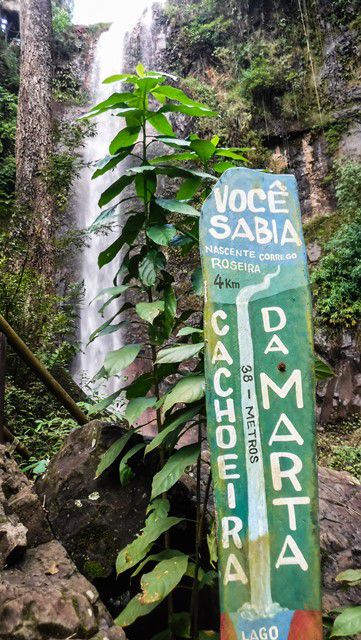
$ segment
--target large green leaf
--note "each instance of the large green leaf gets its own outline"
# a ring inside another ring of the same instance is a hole
[[[331,367],[324,361],[319,358],[315,357],[315,359],[314,363],[316,380],[322,380],[330,378],[335,376],[335,373]]]
[[[200,450],[200,445],[196,443],[181,448],[167,460],[166,464],[162,468],[153,478],[151,499],[153,499],[165,492],[175,484],[183,474],[186,468],[196,463]]]
[[[164,311],[164,301],[159,300],[154,302],[141,302],[136,305],[136,311],[139,317],[146,321],[146,322],[153,323],[154,319],[162,312]]]
[[[125,388],[126,392],[126,396],[128,400],[141,396],[143,396],[150,390],[154,383],[154,375],[151,371],[146,373],[142,374],[133,382]]]
[[[190,140],[176,138],[163,136],[158,136],[157,139],[168,146],[172,147],[173,148],[189,148],[191,144]]]
[[[106,356],[104,362],[104,368],[109,376],[112,376],[118,374],[129,366],[135,359],[138,355],[142,347],[142,344],[131,344],[123,347],[119,349],[109,352]]]
[[[102,211],[91,224],[88,229],[89,233],[93,233],[93,232],[98,230],[100,226],[102,226],[106,221],[119,215],[118,207],[120,203],[119,202]]]
[[[152,287],[155,283],[157,279],[157,275],[160,270],[165,267],[165,259],[163,254],[155,249],[149,251],[143,259],[139,264],[139,276],[141,280],[146,287]]]
[[[112,299],[117,298],[129,288],[129,285],[116,285],[118,286],[109,287],[101,290],[95,297],[91,302],[90,304],[95,301],[97,300],[105,295],[110,295]]]
[[[191,149],[196,152],[197,155],[203,164],[206,164],[215,153],[216,147],[210,140],[204,140],[196,139],[191,141]]]
[[[199,265],[194,271],[191,277],[192,287],[196,294],[200,296],[204,295],[203,294],[203,276],[201,267]]]
[[[157,199],[156,202],[159,206],[166,210],[170,212],[178,213],[194,217],[199,217],[200,215],[196,209],[190,205],[184,202],[178,200],[164,199]]]
[[[148,227],[147,232],[148,237],[156,243],[163,246],[167,246],[172,239],[176,234],[177,232],[174,226],[170,224],[164,225],[155,225]]]
[[[163,113],[172,112],[185,114],[194,117],[215,117],[218,113],[202,106],[188,105],[182,105],[168,104],[160,109]]]
[[[96,111],[98,112],[107,108],[112,108],[116,105],[123,104],[129,104],[129,102],[133,103],[135,98],[134,93],[130,92],[116,92],[111,94],[108,98],[94,106],[90,111],[90,113]]]
[[[99,207],[102,207],[110,202],[118,195],[130,184],[135,180],[135,176],[131,175],[123,175],[108,188],[103,192],[99,201]]]
[[[200,103],[194,101],[186,94],[180,89],[167,85],[157,88],[157,94],[162,95],[171,100],[174,100],[184,104],[190,105],[194,105],[206,108],[207,109],[208,107]]]
[[[192,199],[195,194],[199,188],[202,182],[201,178],[197,176],[193,176],[185,179],[178,191],[176,197],[177,200],[187,200]]]
[[[97,168],[93,175],[92,174],[92,179],[95,179],[109,171],[115,168],[122,160],[126,158],[131,151],[133,146],[126,148],[122,151],[116,155],[112,156],[107,156],[97,163]]]
[[[99,462],[96,472],[96,478],[98,478],[107,468],[111,466],[121,453],[129,441],[134,435],[134,430],[125,433],[124,435],[111,445],[111,446],[102,456]]]
[[[121,149],[134,145],[138,138],[140,131],[140,127],[124,127],[115,137],[110,144],[109,149],[110,154],[114,155]]]
[[[88,410],[88,414],[91,415],[103,412],[107,408],[114,403],[114,402],[119,396],[121,392],[121,389],[112,394],[105,398],[104,398],[95,404],[90,406]]]
[[[95,340],[98,337],[112,333],[120,328],[120,327],[123,322],[119,323],[115,325],[112,325],[112,321],[119,315],[120,311],[117,311],[114,315],[103,323],[93,331],[89,338],[88,343],[89,344]]]
[[[147,519],[144,527],[140,535],[124,548],[121,551],[118,555],[116,562],[117,573],[119,574],[131,568],[143,560],[153,544],[158,538],[172,527],[182,521],[182,518],[170,517],[167,515],[169,510],[169,504],[167,500],[159,499],[152,503],[150,514]]]
[[[173,135],[173,129],[171,124],[163,113],[154,113],[153,115],[148,117],[148,122],[160,133],[164,135],[169,136]]]
[[[198,342],[200,343],[192,344],[178,345],[169,348],[163,349],[159,352],[157,356],[156,363],[159,364],[182,362],[190,359],[197,355],[204,347],[204,342]]]
[[[177,550],[168,549],[164,549],[164,550],[156,554],[152,554],[148,556],[138,565],[137,569],[133,572],[131,578],[136,577],[149,562],[157,562],[166,559],[172,558],[181,555],[183,555],[181,551]]]
[[[196,415],[199,413],[199,407],[193,407],[193,409],[183,410],[177,418],[173,420],[159,432],[157,434],[153,439],[146,447],[144,456],[146,455],[162,444],[163,444],[169,435],[178,430],[180,431],[184,426],[188,422]]]
[[[163,411],[165,412],[178,403],[182,403],[189,404],[201,399],[205,393],[205,380],[203,375],[190,375],[181,379],[166,396],[163,406]]]
[[[198,334],[203,334],[203,330],[201,329],[190,326],[186,326],[182,328],[181,328],[177,334],[177,337],[182,337],[190,335],[197,333]]]
[[[124,486],[134,477],[134,475],[131,469],[128,465],[128,461],[138,452],[145,447],[145,443],[139,443],[132,447],[123,457],[120,462],[119,467],[119,474],[121,485]]]
[[[217,156],[229,158],[242,161],[247,163],[248,161],[246,157],[238,152],[234,150],[230,149],[226,149],[220,148],[221,149],[217,149],[215,155]]]
[[[331,637],[335,637],[353,636],[357,634],[361,633],[361,606],[356,606],[347,608],[336,618],[331,633]]]
[[[184,554],[160,561],[152,571],[142,576],[141,581],[142,594],[140,600],[144,604],[158,603],[164,600],[175,588],[179,583],[187,570],[188,562],[188,556]]]
[[[116,83],[123,81],[125,81],[130,84],[134,84],[138,82],[138,76],[131,74],[124,73],[122,74],[117,74],[107,77],[104,81],[103,79],[103,84],[107,84]]]
[[[125,627],[130,625],[135,622],[138,618],[144,616],[148,614],[159,604],[158,602],[151,604],[144,604],[140,601],[141,593],[132,598],[125,608],[119,615],[115,620],[115,624],[121,627]]]
[[[144,224],[144,214],[140,212],[128,218],[123,228],[121,235],[108,247],[99,254],[98,259],[98,264],[100,268],[112,261],[126,243],[129,247],[133,243]]]
[[[128,422],[130,426],[149,408],[154,407],[156,401],[156,397],[141,397],[130,400],[125,411],[124,416]]]

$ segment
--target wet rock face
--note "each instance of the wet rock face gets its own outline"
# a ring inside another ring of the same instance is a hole
[[[361,598],[361,587],[346,588],[342,584],[335,581],[337,574],[347,569],[360,567],[361,557],[361,485],[346,472],[340,472],[328,469],[319,468],[320,531],[323,589],[323,606],[326,611],[342,606],[359,605]]]
[[[113,626],[111,616],[99,599],[99,595],[93,585],[78,571],[61,543],[55,540],[50,528],[40,501],[30,481],[22,474],[4,446],[0,446],[0,640],[46,640],[71,637],[78,640],[95,639],[126,640],[122,629]]]
[[[317,392],[318,417],[320,424],[325,424],[357,414],[361,414],[361,364],[360,351],[357,337],[350,333],[344,333],[338,343],[334,344],[318,332],[315,337],[315,343],[317,352],[328,361],[334,369],[336,376],[325,381],[318,383]]]
[[[55,534],[59,537],[80,571],[90,579],[106,578],[114,572],[115,559],[119,551],[135,537],[144,522],[146,508],[149,501],[152,469],[141,464],[142,452],[139,456],[140,471],[128,486],[122,487],[119,481],[118,465],[116,464],[99,478],[95,479],[96,470],[101,456],[122,433],[119,427],[104,425],[97,421],[93,421],[84,427],[74,430],[68,437],[62,449],[52,460],[45,476],[37,485],[37,491],[48,512],[48,516]]]

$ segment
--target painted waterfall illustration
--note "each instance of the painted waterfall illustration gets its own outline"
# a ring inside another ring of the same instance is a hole
[[[241,380],[242,414],[244,426],[247,422],[247,408],[253,407],[254,424],[252,437],[257,441],[258,461],[251,463],[248,452],[248,430],[244,427],[248,492],[249,574],[251,597],[251,602],[243,605],[240,611],[241,615],[248,619],[271,617],[281,610],[280,606],[272,601],[271,586],[271,572],[270,549],[266,497],[266,492],[261,433],[259,421],[259,412],[254,375],[248,377],[247,382],[242,374]],[[250,367],[249,371],[254,371],[254,351],[249,309],[249,303],[256,294],[269,288],[272,279],[280,274],[280,266],[274,273],[266,275],[260,283],[245,287],[241,290],[236,299],[237,313],[238,339],[240,358],[240,369],[245,366]]]

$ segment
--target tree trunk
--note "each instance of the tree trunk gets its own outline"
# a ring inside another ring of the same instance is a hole
[[[17,234],[25,236],[28,247],[28,262],[44,276],[52,278],[52,237],[54,202],[51,191],[50,166],[53,147],[52,134],[52,60],[51,52],[52,24],[51,0],[20,0],[21,69],[16,147],[17,177],[16,185],[17,200],[22,216]]]

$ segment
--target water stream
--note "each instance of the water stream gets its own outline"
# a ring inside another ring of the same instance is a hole
[[[113,242],[119,232],[119,228],[122,224],[122,213],[120,209],[118,219],[118,226],[107,234],[93,235],[80,255],[79,278],[84,284],[84,297],[79,312],[79,338],[81,345],[81,350],[74,364],[74,377],[83,387],[101,367],[106,353],[122,346],[123,338],[122,333],[118,331],[97,339],[88,345],[89,337],[96,328],[115,313],[114,307],[110,305],[103,319],[98,312],[101,302],[90,303],[103,288],[112,286],[112,281],[120,263],[113,262],[99,270],[97,260],[99,253]],[[96,0],[74,0],[74,21],[84,23],[112,20],[110,28],[101,35],[97,44],[91,72],[91,106],[103,100],[113,91],[119,90],[119,86],[101,84],[106,77],[124,71],[125,50],[128,34],[140,19],[150,28],[153,0],[133,0],[129,3],[111,0],[105,0],[101,3]],[[73,207],[76,218],[76,226],[80,229],[87,229],[99,214],[98,201],[101,194],[126,168],[122,162],[115,171],[91,181],[93,168],[88,166],[83,169],[74,186]],[[83,159],[86,164],[93,163],[107,155],[110,142],[120,128],[120,119],[104,113],[98,120],[96,135],[88,139],[83,150]],[[110,393],[120,385],[111,379],[106,386],[106,391]]]

